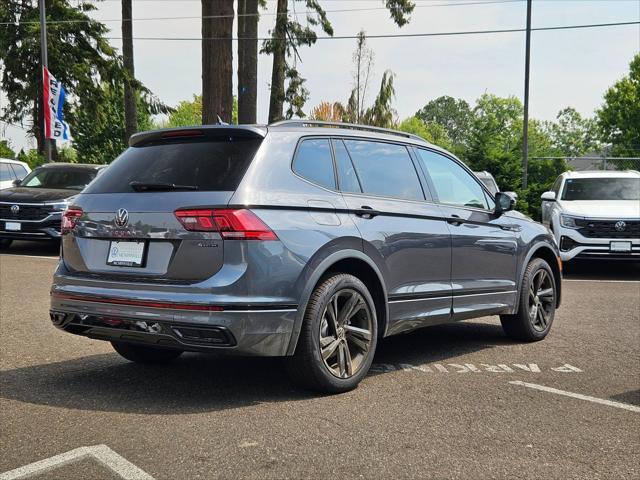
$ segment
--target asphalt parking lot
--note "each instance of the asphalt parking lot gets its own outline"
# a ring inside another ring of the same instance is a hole
[[[504,336],[496,317],[425,329],[382,341],[374,361],[374,369],[357,390],[338,396],[316,396],[290,386],[277,359],[230,359],[188,353],[167,367],[146,367],[127,363],[105,343],[60,333],[48,321],[48,292],[57,249],[19,241],[0,256],[0,480],[23,478],[97,479],[296,478],[640,478],[640,266],[610,263],[573,266],[565,277],[562,306],[547,340],[533,344],[514,344]]]

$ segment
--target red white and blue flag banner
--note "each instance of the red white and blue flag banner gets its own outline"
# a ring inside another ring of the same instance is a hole
[[[65,99],[65,90],[61,83],[53,77],[46,67],[43,67],[43,74],[44,116],[45,138],[59,140],[70,140],[71,138],[68,124],[63,119],[63,107]]]

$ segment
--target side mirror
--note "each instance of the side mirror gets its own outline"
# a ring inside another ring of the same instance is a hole
[[[516,199],[505,192],[497,192],[495,196],[495,204],[496,202],[495,212],[499,214],[515,209]]]
[[[13,186],[16,187],[20,186],[21,184],[21,180],[19,179],[14,179],[12,183]]]
[[[510,191],[507,191],[502,193],[506,193],[504,194],[508,195],[517,201],[518,197],[518,194],[516,192]]]
[[[546,191],[548,192],[544,192],[541,196],[542,201],[555,201],[556,199],[556,193],[553,191]]]

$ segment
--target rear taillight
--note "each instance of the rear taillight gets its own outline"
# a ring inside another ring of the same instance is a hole
[[[251,211],[246,209],[189,209],[175,211],[176,216],[186,230],[193,231],[219,232],[222,237],[229,240],[277,240],[275,233]]]
[[[74,229],[79,218],[83,214],[83,210],[81,208],[73,207],[68,207],[64,212],[62,218],[61,230],[63,234],[64,233]]]

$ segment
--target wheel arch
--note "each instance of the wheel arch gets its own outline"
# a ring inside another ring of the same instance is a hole
[[[304,317],[309,300],[314,289],[330,273],[344,273],[351,274],[360,279],[369,290],[373,298],[375,305],[378,330],[378,337],[384,336],[388,323],[389,316],[387,298],[387,292],[383,275],[373,260],[361,251],[348,249],[332,253],[321,261],[308,276],[304,284],[298,307],[295,323],[287,351],[287,355],[294,355]]]
[[[521,287],[526,267],[533,258],[540,258],[546,261],[552,270],[554,275],[554,279],[556,290],[556,308],[560,306],[562,289],[562,274],[561,265],[558,252],[546,241],[540,241],[531,248],[527,254],[523,263],[519,276],[518,286]],[[517,311],[518,307],[519,307],[520,295],[518,295],[514,311]]]

